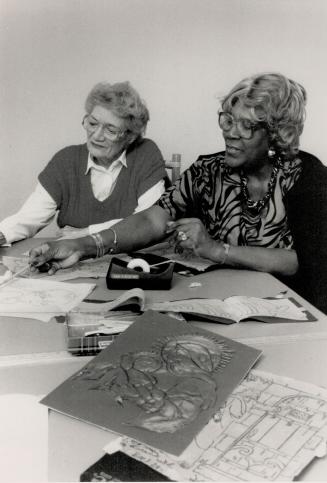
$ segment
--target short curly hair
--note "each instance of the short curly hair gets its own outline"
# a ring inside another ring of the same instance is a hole
[[[90,114],[96,105],[100,105],[110,110],[117,116],[124,120],[126,130],[133,134],[135,138],[142,137],[145,133],[146,127],[149,120],[149,112],[144,101],[141,98],[136,90],[131,85],[128,81],[113,84],[102,82],[95,85],[88,95],[85,104],[85,109],[87,114]]]
[[[277,152],[283,155],[287,158],[292,158],[298,153],[299,147],[299,138],[302,132],[305,119],[305,108],[307,96],[304,88],[298,83],[278,73],[262,73],[244,79],[235,86],[226,96],[222,98],[221,104],[224,111],[230,111],[239,99],[245,107],[250,108],[254,121],[263,121],[267,126],[271,144]]]

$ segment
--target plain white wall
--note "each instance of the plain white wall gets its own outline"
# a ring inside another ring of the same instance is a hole
[[[301,145],[327,163],[327,147],[325,131],[327,106],[326,88],[327,4],[326,0],[0,0],[0,61],[1,79],[0,102],[1,169],[0,188],[0,219],[14,212],[33,189],[39,172],[57,150],[68,144],[84,142],[84,133],[80,123],[86,94],[95,83],[102,80],[115,81],[130,80],[147,102],[151,115],[147,135],[155,140],[168,159],[174,151],[181,153],[184,169],[200,154],[223,149],[222,138],[217,126],[218,96],[223,94],[244,76],[268,70],[278,71],[302,83],[308,91],[307,119]]]

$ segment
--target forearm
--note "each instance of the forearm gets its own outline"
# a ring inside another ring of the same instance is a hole
[[[290,276],[295,274],[298,269],[298,261],[296,252],[293,250],[289,250],[278,248],[250,247],[240,246],[230,246],[227,257],[226,258],[222,245],[217,243],[216,247],[212,251],[210,258],[214,261],[221,262],[225,259],[225,264],[237,268],[245,268],[258,271],[262,271],[278,275]]]
[[[166,233],[166,224],[170,217],[163,209],[158,206],[152,206],[152,207],[139,213],[133,215],[116,224],[112,229],[107,229],[100,232],[104,247],[104,252],[108,254],[112,248],[116,254],[118,252],[122,253],[133,251],[155,243],[163,239]],[[94,239],[90,236],[79,239],[80,249],[84,258],[94,257],[97,251]],[[116,245],[114,242],[116,235]]]

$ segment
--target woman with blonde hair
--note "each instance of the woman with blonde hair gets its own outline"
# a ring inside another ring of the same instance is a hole
[[[214,154],[203,155],[184,172],[179,180],[163,194],[155,206],[126,220],[115,227],[115,233],[105,231],[100,234],[105,251],[130,251],[163,239],[168,233],[173,234],[180,248],[191,250],[198,255],[226,266],[269,272],[284,279],[305,297],[323,311],[327,312],[327,169],[315,156],[299,150],[299,141],[305,118],[306,91],[300,84],[278,73],[264,73],[247,78],[238,83],[222,100],[218,120],[225,142],[225,150]],[[31,263],[36,266],[43,264],[46,260],[53,260],[52,274],[59,265],[65,268],[81,258],[94,256],[96,249],[94,242],[89,236],[73,242],[45,245],[31,251]]]

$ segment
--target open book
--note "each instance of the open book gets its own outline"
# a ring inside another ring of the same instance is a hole
[[[233,296],[224,300],[214,299],[193,299],[181,300],[157,303],[146,305],[146,308],[162,312],[168,311],[182,313],[185,317],[193,320],[200,319],[227,324],[237,323],[248,319],[266,322],[284,322],[301,321],[301,322],[317,320],[293,299],[289,298],[262,298],[242,296]]]
[[[229,297],[224,300],[217,299],[195,298],[180,300],[152,303],[147,301],[145,293],[141,288],[135,288],[125,292],[113,301],[101,303],[82,302],[79,306],[74,309],[74,313],[79,312],[91,312],[101,314],[111,311],[124,310],[132,310],[142,312],[148,310],[152,310],[160,312],[180,313],[192,319],[202,319],[227,324],[237,323],[248,319],[257,320],[264,322],[285,322],[298,321],[302,322],[318,320],[308,312],[293,298],[263,298],[243,296],[235,296]]]

